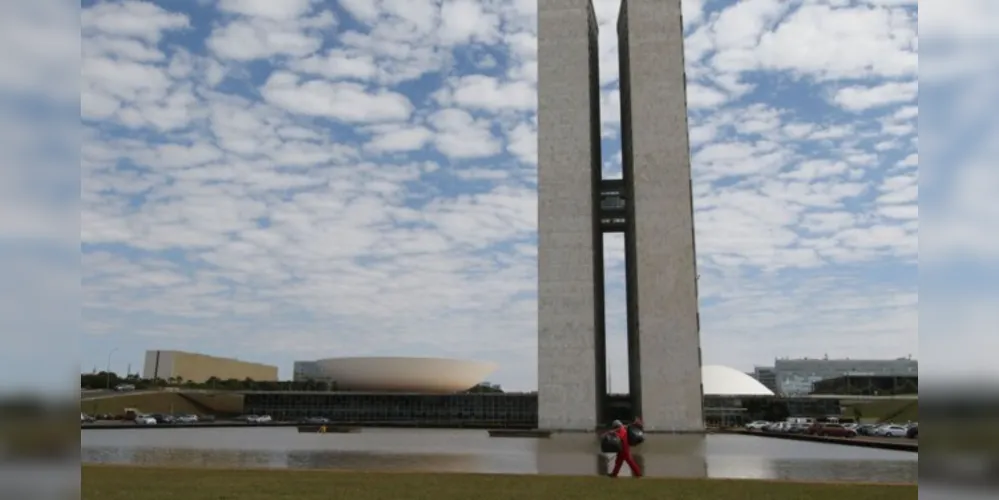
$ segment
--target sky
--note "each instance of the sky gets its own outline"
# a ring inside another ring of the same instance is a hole
[[[489,379],[511,391],[536,388],[537,280],[536,0],[248,0],[84,1],[82,15],[80,236],[81,252],[81,369],[139,370],[146,349],[179,349],[275,364],[289,378],[293,360],[348,356],[428,356],[486,360],[501,366]],[[782,357],[890,358],[919,355],[918,50],[915,0],[683,1],[704,364],[724,364],[745,371]],[[605,177],[620,177],[616,0],[594,1],[600,28],[600,61]],[[618,235],[607,235],[608,345],[613,391],[626,391],[623,243]]]

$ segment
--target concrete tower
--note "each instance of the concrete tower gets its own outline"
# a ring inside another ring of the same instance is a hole
[[[703,428],[699,318],[680,0],[623,0],[618,23],[624,180],[601,179],[599,92],[596,20],[589,0],[539,0],[539,427],[552,429],[589,430],[603,421],[607,405],[602,234],[610,232],[624,232],[626,252],[630,404],[633,414],[642,416],[650,432],[700,432]]]
[[[538,88],[539,234],[538,268],[539,282],[539,365],[538,370],[539,428],[577,430],[593,429],[601,419],[602,397],[606,392],[605,376],[602,235],[599,223],[599,200],[596,195],[601,181],[600,102],[597,36],[597,22],[590,0],[538,0],[538,38],[539,78]]]

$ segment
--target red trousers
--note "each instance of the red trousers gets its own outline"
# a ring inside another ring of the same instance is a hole
[[[617,477],[623,464],[627,463],[634,477],[641,477],[641,472],[637,464],[629,451],[627,452],[621,452],[616,455],[615,464],[612,472],[611,473],[611,477]]]

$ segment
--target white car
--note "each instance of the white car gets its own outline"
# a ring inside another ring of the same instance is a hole
[[[268,415],[262,415],[260,416],[251,416],[247,417],[247,422],[253,424],[257,424],[270,423],[274,420]]]
[[[193,423],[197,423],[199,420],[196,415],[182,415],[177,417],[175,421],[177,423],[189,424]]]
[[[901,426],[895,425],[891,425],[879,430],[881,436],[888,437],[906,437],[907,433],[907,428]]]
[[[155,425],[158,423],[154,417],[147,415],[137,415],[133,421],[138,425]]]
[[[769,422],[765,421],[756,421],[746,424],[746,430],[762,430],[766,426],[770,424]]]

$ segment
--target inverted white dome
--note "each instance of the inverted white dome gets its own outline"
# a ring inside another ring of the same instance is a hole
[[[498,368],[494,363],[453,359],[404,357],[357,357],[321,359],[315,362],[325,378],[336,383],[338,390],[353,391],[430,393],[454,393],[467,390],[482,382],[491,373]]]
[[[702,366],[702,382],[704,395],[717,396],[774,396],[773,392],[750,375],[726,366],[715,365]]]

